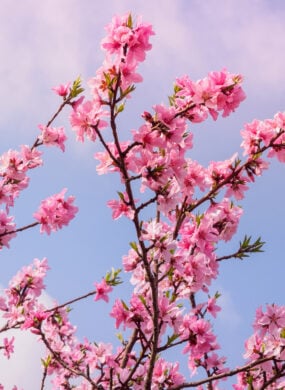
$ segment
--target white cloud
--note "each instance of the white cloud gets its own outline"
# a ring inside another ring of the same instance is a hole
[[[284,94],[285,74],[284,6],[277,10],[271,5],[276,2],[245,0],[212,1],[186,0],[160,0],[149,2],[143,2],[135,0],[96,2],[92,0],[48,0],[41,2],[30,0],[15,3],[8,0],[1,2],[0,27],[0,40],[1,62],[0,66],[1,88],[1,106],[0,127],[2,142],[5,135],[4,123],[8,125],[9,133],[18,138],[19,131],[28,131],[39,122],[44,122],[51,112],[50,105],[56,103],[48,89],[60,82],[64,82],[81,73],[85,79],[95,72],[102,56],[99,47],[99,42],[103,34],[103,26],[110,21],[113,14],[130,10],[135,14],[142,14],[144,19],[153,23],[157,34],[153,39],[153,52],[148,55],[145,67],[147,88],[142,85],[137,89],[142,91],[146,101],[142,104],[147,110],[147,99],[154,89],[169,91],[174,77],[186,72],[195,78],[204,76],[208,71],[226,66],[229,70],[244,73],[248,86],[264,95],[264,99],[271,105],[271,99],[267,94],[274,91],[277,97]],[[13,383],[21,384],[25,389],[37,389],[41,379],[40,358],[42,351],[34,336],[21,332],[17,338],[15,355],[10,361],[0,358],[0,382],[11,388]],[[228,349],[233,349],[233,340],[243,324],[241,315],[237,310],[229,292],[223,291],[219,303],[223,309],[217,321],[221,334],[227,335]],[[84,154],[89,145],[83,148],[79,144],[79,150]],[[54,172],[49,177],[54,180]],[[213,146],[208,140],[209,149]]]
[[[221,328],[223,326],[223,332],[226,332],[234,334],[242,323],[242,319],[239,312],[237,310],[231,296],[230,292],[222,288],[218,288],[221,295],[218,300],[218,304],[221,308],[221,312],[219,312],[217,322]]]
[[[8,360],[4,355],[2,351],[0,351],[0,382],[4,387],[5,390],[10,390],[15,385],[17,385],[19,389],[29,390],[30,389],[39,389],[41,384],[42,376],[41,358],[45,356],[45,350],[42,344],[37,341],[37,336],[27,331],[13,330],[5,333],[1,334],[1,339],[2,341],[2,336],[10,338],[14,336],[15,337],[14,346],[14,352]],[[41,299],[47,306],[51,304],[52,300],[45,292]],[[3,319],[0,318],[0,326],[5,323]],[[44,388],[48,390],[52,388],[48,385]]]
[[[0,126],[16,120],[19,133],[27,118],[32,118],[35,124],[46,119],[51,109],[51,105],[58,101],[53,100],[50,88],[57,83],[68,81],[80,74],[86,79],[95,72],[103,56],[98,45],[104,33],[103,26],[110,21],[112,14],[130,11],[135,15],[142,14],[145,20],[152,23],[157,34],[153,39],[153,52],[149,54],[145,67],[146,78],[150,78],[156,89],[159,85],[169,91],[174,77],[187,72],[195,78],[204,76],[209,70],[218,69],[225,65],[232,71],[244,73],[249,86],[262,89],[270,87],[283,94],[285,78],[283,68],[285,60],[284,21],[285,10],[272,7],[265,1],[241,0],[238,5],[232,0],[222,3],[217,0],[209,2],[159,0],[151,3],[127,0],[119,2],[109,1],[101,4],[88,0],[83,5],[79,0],[63,1],[49,0],[39,3],[34,0],[30,0],[15,7],[14,2],[4,1],[1,8],[0,23],[0,48],[2,60],[0,66],[1,88],[1,111]]]

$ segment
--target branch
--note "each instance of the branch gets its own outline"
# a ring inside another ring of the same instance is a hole
[[[138,329],[134,329],[133,333],[126,347],[121,365],[122,368],[125,368],[128,360],[129,354],[132,350],[137,340],[138,333]]]
[[[247,364],[243,366],[221,374],[214,375],[208,378],[203,379],[195,382],[192,382],[184,383],[178,386],[171,387],[169,390],[178,390],[186,388],[197,387],[206,383],[209,383],[213,381],[233,376],[239,373],[248,371],[249,370],[259,365],[260,364],[267,362],[271,360],[273,361],[277,358],[274,356],[269,356],[271,357],[267,357],[261,358],[253,362]]]
[[[217,258],[216,261],[221,261],[233,258],[237,258],[241,260],[244,258],[249,257],[248,253],[254,253],[263,252],[262,248],[265,243],[266,242],[261,241],[261,240],[260,236],[255,242],[251,244],[250,242],[251,238],[251,236],[247,237],[246,235],[243,241],[244,242],[240,242],[240,247],[235,253]]]
[[[246,171],[247,174],[253,176],[252,165],[255,160],[263,153],[270,148],[274,148],[275,144],[274,143],[281,135],[285,133],[285,129],[281,129],[278,134],[274,137],[268,145],[261,148],[255,153],[245,162],[238,168],[237,166],[233,167],[232,173],[227,177],[218,183],[204,196],[198,200],[194,203],[189,205],[188,207],[184,209],[181,206],[181,214],[180,214],[173,234],[173,238],[176,239],[179,233],[180,228],[186,216],[186,212],[191,212],[204,203],[209,200],[210,200],[217,195],[217,192],[227,184],[228,184],[243,171]]]
[[[33,223],[32,223],[23,227],[17,229],[12,231],[7,231],[3,233],[0,234],[0,237],[5,236],[11,234],[17,233],[34,227],[40,224],[39,222],[35,222]]]
[[[50,312],[55,311],[61,308],[63,308],[78,301],[82,300],[88,297],[96,294],[97,290],[95,290],[86,294],[68,301],[64,303],[50,309],[45,310],[45,312]]]
[[[58,363],[61,366],[73,375],[85,378],[88,382],[94,386],[95,386],[95,384],[88,375],[87,375],[83,372],[79,370],[74,369],[70,367],[70,363],[66,363],[61,357],[59,352],[54,351],[50,345],[48,340],[46,339],[45,335],[42,330],[43,329],[39,329],[40,333],[40,336],[43,341],[43,342],[46,347],[51,353],[53,357]]]

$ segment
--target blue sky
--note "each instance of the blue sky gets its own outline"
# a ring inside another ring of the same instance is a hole
[[[3,0],[1,4],[0,22],[1,136],[0,152],[26,144],[32,144],[38,133],[37,124],[46,123],[60,102],[51,91],[51,87],[81,75],[85,83],[95,72],[104,57],[100,49],[100,41],[104,35],[104,28],[114,14],[130,11],[135,15],[143,15],[144,20],[153,24],[156,35],[152,38],[153,48],[140,70],[145,82],[138,86],[121,120],[121,131],[127,133],[141,124],[140,113],[157,103],[166,102],[176,76],[188,74],[194,79],[203,77],[210,71],[227,67],[229,71],[242,73],[245,78],[244,86],[247,97],[235,114],[228,118],[193,126],[195,145],[192,156],[205,164],[214,159],[223,160],[239,150],[240,130],[245,122],[272,117],[276,111],[285,111],[285,51],[284,28],[285,6],[283,1],[273,0],[211,0],[207,1],[179,0],[136,1],[48,0],[39,3],[35,0],[20,2]],[[40,236],[37,229],[23,233],[11,243],[11,250],[2,250],[0,282],[4,287],[20,267],[31,262],[36,257],[48,257],[51,269],[47,279],[47,293],[61,302],[93,289],[93,281],[100,279],[112,266],[120,267],[120,258],[127,250],[132,237],[131,225],[126,221],[112,222],[110,210],[105,207],[106,201],[115,197],[116,191],[120,189],[118,180],[113,176],[98,177],[95,170],[96,164],[92,154],[100,148],[97,144],[87,143],[83,145],[76,143],[74,134],[69,130],[67,113],[56,124],[65,124],[69,137],[65,155],[58,150],[45,149],[45,165],[31,174],[31,184],[18,201],[14,210],[18,226],[30,223],[34,212],[42,199],[67,187],[69,194],[75,195],[80,213],[68,228],[50,236]],[[213,287],[223,293],[221,301],[224,311],[216,325],[224,351],[232,364],[240,364],[244,338],[250,334],[255,310],[258,305],[275,302],[284,305],[284,280],[283,243],[285,238],[284,227],[284,166],[274,162],[268,172],[253,185],[242,205],[245,211],[235,240],[223,249],[223,253],[231,252],[244,235],[261,236],[266,243],[265,251],[241,263],[233,260],[221,266],[221,275]],[[26,389],[39,388],[40,366],[36,359],[39,352],[35,340],[20,337],[16,356],[7,363],[0,358],[0,383],[6,384],[8,390],[15,383]],[[113,321],[107,317],[110,307],[89,301],[74,307],[72,318],[78,329],[79,336],[86,336],[96,340],[113,340]],[[115,292],[126,295],[130,288],[125,284]],[[25,375],[32,369],[33,375]]]

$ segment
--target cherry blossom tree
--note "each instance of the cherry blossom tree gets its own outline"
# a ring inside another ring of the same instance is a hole
[[[245,236],[235,251],[227,255],[219,256],[219,244],[233,240],[242,214],[242,209],[239,204],[251,184],[269,168],[271,157],[285,163],[285,113],[277,113],[272,119],[256,120],[245,125],[241,132],[243,156],[235,154],[224,161],[214,161],[205,167],[189,157],[194,141],[189,125],[228,116],[234,112],[245,98],[240,74],[232,74],[225,69],[211,72],[203,79],[194,82],[187,76],[177,77],[167,105],[159,104],[142,114],[142,124],[127,141],[118,121],[142,76],[137,71],[151,47],[152,26],[128,14],[123,16],[116,16],[106,28],[107,34],[101,43],[106,55],[102,66],[89,82],[90,97],[84,97],[80,79],[52,88],[61,100],[58,110],[45,125],[38,126],[40,132],[32,146],[22,145],[19,150],[9,150],[0,157],[0,203],[0,246],[9,248],[11,240],[24,230],[39,227],[41,233],[49,234],[69,224],[78,212],[74,196],[66,196],[67,188],[43,200],[33,215],[34,221],[22,227],[17,227],[10,213],[22,190],[29,186],[29,171],[43,165],[41,147],[55,146],[64,151],[67,137],[63,127],[53,127],[63,109],[70,109],[70,124],[80,142],[87,140],[101,144],[102,149],[95,154],[98,174],[119,174],[121,186],[116,198],[106,201],[114,220],[124,217],[132,224],[136,238],[122,259],[122,268],[108,271],[103,279],[94,283],[94,289],[84,295],[50,307],[41,303],[40,297],[45,288],[44,279],[49,268],[47,259],[34,259],[31,265],[25,266],[12,279],[0,299],[0,309],[5,322],[1,329],[0,350],[9,359],[14,350],[14,336],[9,336],[9,331],[17,329],[35,334],[47,350],[42,362],[43,373],[40,388],[44,389],[49,376],[55,389],[181,389],[188,388],[218,390],[229,377],[236,377],[235,390],[252,389],[285,389],[285,307],[273,304],[257,308],[252,335],[245,343],[244,366],[228,367],[226,358],[222,355],[213,323],[221,310],[218,293],[211,295],[209,288],[218,275],[220,262],[232,259],[244,259],[252,253],[261,251],[263,244],[260,238],[255,239]],[[75,327],[69,320],[69,308],[74,303],[93,296],[95,301],[102,300],[108,302],[110,294],[121,281],[120,272],[129,273],[133,289],[128,301],[118,298],[114,300],[110,314],[114,321],[115,328],[121,331],[118,345],[107,344],[96,340],[78,340]],[[177,350],[182,351],[180,358],[187,360],[188,374],[182,373],[178,361],[169,361],[167,352]]]

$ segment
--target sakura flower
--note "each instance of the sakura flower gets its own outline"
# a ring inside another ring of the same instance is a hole
[[[250,123],[245,124],[244,128],[241,133],[243,140],[241,146],[244,150],[244,155],[249,155],[257,153],[262,146],[268,146],[271,140],[276,134],[275,127],[272,122],[268,120],[262,121],[256,119]]]
[[[41,225],[40,229],[41,233],[45,232],[49,235],[53,231],[60,229],[65,225],[68,225],[69,223],[74,217],[78,210],[78,208],[73,205],[74,200],[74,196],[69,196],[65,201],[64,197],[67,189],[63,189],[60,193],[54,195],[42,201],[38,210],[34,215],[34,217]]]
[[[68,84],[61,84],[52,88],[52,89],[56,94],[60,96],[65,97],[70,93],[70,90],[71,82],[66,83]]]
[[[96,292],[94,299],[96,301],[101,299],[108,303],[109,300],[108,293],[110,293],[113,289],[106,281],[104,278],[100,283],[95,282]]]
[[[94,142],[97,137],[96,129],[101,130],[107,126],[107,122],[102,119],[103,117],[107,115],[105,111],[103,111],[99,102],[97,101],[88,101],[84,102],[81,102],[76,105],[70,115],[70,122],[73,129],[77,134],[77,140],[83,143],[85,137]]]
[[[112,210],[112,218],[115,220],[119,218],[124,215],[125,216],[130,219],[134,219],[134,211],[129,204],[129,199],[127,194],[125,192],[124,194],[120,193],[120,200],[111,200],[107,202],[108,208],[109,206]]]
[[[9,359],[11,355],[14,351],[14,342],[15,338],[13,336],[9,341],[9,339],[5,337],[3,341],[4,345],[3,347],[4,349],[4,355]]]
[[[121,299],[116,299],[114,303],[111,311],[110,314],[111,317],[115,318],[116,322],[115,324],[116,328],[119,328],[122,323],[125,330],[127,324],[128,323],[130,314],[128,308]]]
[[[25,179],[25,175],[28,168],[24,165],[23,164],[22,156],[20,152],[15,150],[10,149],[1,156],[0,157],[0,177],[5,177],[7,181],[8,180],[12,181],[18,181],[16,182],[22,181]]]
[[[26,168],[31,169],[41,166],[43,163],[41,157],[42,156],[42,152],[35,148],[30,148],[29,146],[25,145],[21,145],[21,152],[23,163]]]
[[[279,333],[281,329],[285,328],[285,307],[276,305],[276,304],[266,305],[266,310],[264,313],[261,308],[257,309],[255,322],[254,327],[255,329],[260,331],[263,336],[267,330],[271,334]]]
[[[138,265],[140,259],[139,258],[138,254],[135,250],[131,248],[128,253],[128,254],[123,256],[122,261],[124,268],[125,271],[128,272],[135,270]]]
[[[156,361],[153,374],[153,384],[157,389],[162,388],[162,386],[166,388],[170,386],[177,386],[181,385],[184,381],[185,379],[182,374],[179,373],[179,362],[173,363],[168,362],[161,358]]]
[[[65,148],[64,142],[65,142],[67,138],[63,127],[54,128],[45,126],[43,125],[39,125],[39,127],[42,133],[41,132],[40,140],[46,145],[53,145],[58,146],[64,152]]]
[[[217,299],[213,297],[211,298],[209,298],[207,304],[207,312],[209,312],[215,319],[217,315],[217,312],[221,311],[221,307],[216,304]]]
[[[2,311],[6,311],[8,308],[6,304],[6,301],[4,297],[0,296],[0,310]]]
[[[5,246],[9,248],[9,241],[16,236],[16,231],[15,233],[16,226],[14,222],[13,223],[14,217],[10,216],[7,215],[5,211],[1,210],[0,211],[0,247],[1,249],[4,245]]]
[[[113,54],[117,54],[120,58],[123,54],[126,46],[129,50],[129,61],[142,62],[145,58],[145,52],[151,49],[151,45],[149,41],[150,36],[154,34],[151,25],[142,22],[140,17],[138,18],[136,26],[133,26],[130,14],[127,14],[122,17],[115,16],[110,24],[105,27],[108,33],[107,37],[102,40],[102,47],[110,53]]]

